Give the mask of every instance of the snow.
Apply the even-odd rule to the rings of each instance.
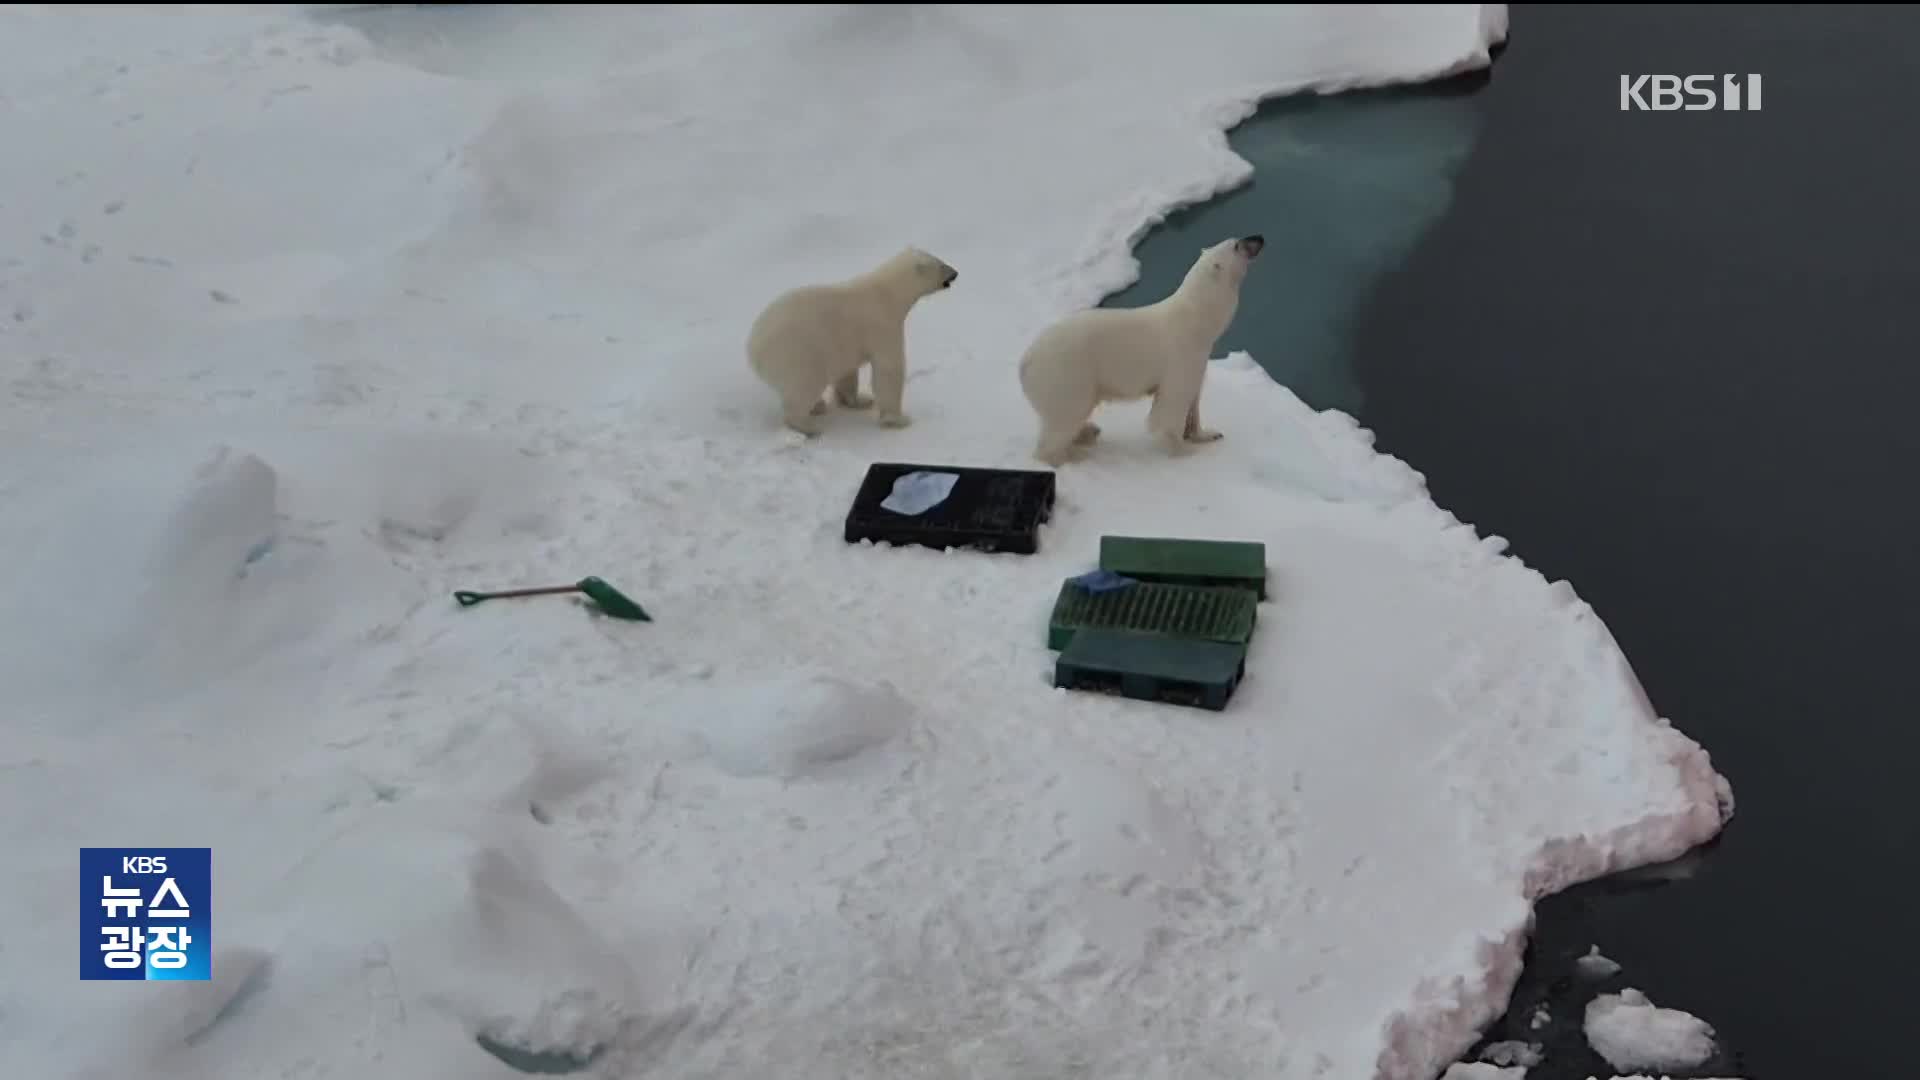
[[[1716,1051],[1714,1031],[1706,1022],[1684,1011],[1658,1007],[1639,991],[1629,988],[1617,994],[1601,994],[1587,1005],[1584,1028],[1590,1047],[1616,1069],[1650,1068],[1659,1069],[1690,1069],[1705,1063]]]
[[[1449,1067],[1439,1080],[1525,1080],[1528,1067],[1520,1066],[1504,1067],[1483,1063],[1458,1063]]]
[[[0,15],[0,219],[0,546],[13,560],[0,593],[5,949],[0,1035],[11,1073],[46,1076],[511,1078],[524,1054],[603,1077],[876,1076],[1353,1076],[1430,1080],[1505,1004],[1537,897],[1583,879],[1680,855],[1722,828],[1731,796],[1702,749],[1655,713],[1597,613],[1431,503],[1421,478],[1342,414],[1315,414],[1240,357],[1216,366],[1207,413],[1226,441],[1171,462],[1121,413],[1091,460],[1068,469],[1039,556],[987,556],[845,545],[839,519],[872,459],[1027,467],[1033,431],[1011,365],[1039,326],[1131,280],[1130,243],[1167,213],[1249,179],[1222,132],[1268,94],[1421,79],[1479,64],[1505,13],[1478,5],[1129,8],[1091,22],[1068,9],[976,7],[427,8],[388,14],[196,5]],[[1090,568],[1100,535],[1125,531],[1264,540],[1275,584],[1240,694],[1219,715],[1051,690],[1043,626],[1058,581]],[[790,437],[740,353],[746,322],[779,289],[852,273],[912,242],[957,266],[961,285],[924,303],[909,327],[908,430],[838,411],[819,441]],[[215,852],[214,981],[130,987],[74,979],[76,846],[211,845]],[[455,606],[452,590],[564,583],[592,573],[644,604],[655,623],[594,619],[562,597]],[[376,40],[340,20],[396,22]]]
[[[889,683],[862,686],[823,670],[750,682],[740,689],[725,688],[691,694],[681,712],[685,734],[702,745],[720,770],[736,777],[773,776],[788,779],[803,777],[876,748],[907,729],[914,707]]]

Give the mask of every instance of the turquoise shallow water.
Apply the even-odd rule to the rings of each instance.
[[[1365,394],[1353,370],[1353,324],[1372,289],[1404,259],[1451,202],[1454,177],[1471,149],[1482,120],[1471,95],[1484,80],[1469,77],[1443,87],[1282,98],[1269,103],[1232,134],[1232,145],[1257,168],[1253,182],[1213,202],[1174,213],[1135,249],[1143,268],[1139,282],[1105,300],[1105,306],[1140,306],[1173,292],[1200,249],[1227,237],[1259,233],[1269,241],[1243,293],[1242,306],[1215,354],[1247,348],[1270,373],[1313,407],[1360,414]]]

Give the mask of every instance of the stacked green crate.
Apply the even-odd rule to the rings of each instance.
[[[1134,698],[1169,701],[1217,710],[1223,709],[1244,673],[1245,656],[1266,588],[1264,545],[1257,543],[1103,536],[1100,571],[1063,582],[1048,627],[1048,647],[1060,651],[1055,674],[1055,686],[1115,692]]]

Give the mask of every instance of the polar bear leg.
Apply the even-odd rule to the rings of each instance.
[[[1063,465],[1074,456],[1075,446],[1083,444],[1077,439],[1082,425],[1074,424],[1058,427],[1043,427],[1034,451],[1034,457],[1042,463],[1055,467]]]
[[[1101,400],[1091,370],[1083,366],[1076,368],[1056,354],[1030,355],[1021,368],[1022,389],[1039,422],[1039,435],[1032,455],[1039,461],[1058,468],[1099,437],[1100,428],[1089,420]]]
[[[874,397],[878,407],[878,422],[882,427],[905,428],[912,421],[902,410],[905,376],[904,331],[902,326],[901,331],[880,344],[871,355],[871,366]]]
[[[1191,446],[1188,435],[1198,427],[1197,405],[1205,372],[1206,357],[1201,357],[1172,365],[1155,391],[1147,420],[1148,431],[1175,457],[1184,456]]]
[[[1164,396],[1157,397],[1150,409],[1147,427],[1149,434],[1161,444],[1170,455],[1177,457],[1184,456],[1190,447],[1185,437],[1184,417],[1171,422],[1164,416],[1166,400]]]
[[[786,427],[810,437],[819,435],[823,429],[820,416],[827,411],[825,402],[818,391],[811,393],[789,391],[782,393],[783,416]]]
[[[842,407],[857,410],[868,408],[873,404],[873,397],[859,392],[859,373],[857,369],[836,380],[833,386],[834,397]]]
[[[1205,428],[1200,422],[1197,399],[1189,408],[1183,435],[1185,441],[1197,443],[1206,443],[1220,440],[1224,436],[1221,432]]]

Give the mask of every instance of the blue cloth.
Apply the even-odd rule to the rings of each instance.
[[[1136,584],[1135,580],[1104,569],[1095,571],[1070,579],[1075,586],[1087,592],[1100,593],[1126,588]]]
[[[895,513],[912,516],[922,514],[943,502],[948,498],[959,476],[955,473],[915,471],[897,478],[888,497],[881,502],[881,507]]]

